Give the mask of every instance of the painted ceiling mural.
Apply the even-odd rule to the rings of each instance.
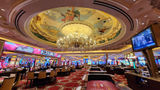
[[[90,30],[82,30],[77,33],[83,33],[92,35],[96,40],[97,41],[97,45],[106,44],[111,41],[117,38],[123,31],[121,23],[114,17],[104,12],[94,9],[78,7],[61,7],[59,8],[55,8],[48,10],[42,12],[33,17],[30,21],[29,28],[29,32],[31,32],[32,36],[33,36],[46,42],[46,41],[56,45],[56,42],[58,38],[64,36],[65,34],[74,32],[74,27],[76,31],[76,29],[79,29],[79,27],[75,28],[73,24],[80,24],[84,26],[86,26],[90,28]],[[73,26],[68,29],[64,30],[63,30],[66,25],[70,26],[68,25]]]

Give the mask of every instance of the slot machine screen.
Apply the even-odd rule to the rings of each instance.
[[[126,59],[125,61],[125,65],[129,65],[129,61]]]
[[[10,63],[11,67],[12,66],[15,64],[16,60],[16,58],[12,57]]]
[[[17,67],[19,65],[20,61],[21,58],[17,58],[16,65]]]
[[[138,57],[138,60],[141,66],[145,66],[146,65],[145,58],[143,57]]]
[[[131,59],[129,59],[130,63],[130,66],[133,66],[133,60]]]

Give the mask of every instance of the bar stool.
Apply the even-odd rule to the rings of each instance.
[[[49,82],[54,82],[52,81],[56,80],[55,75],[55,71],[53,69],[50,73],[49,77],[47,78]]]
[[[61,71],[61,74],[62,76],[67,75],[67,71],[64,66]]]
[[[49,77],[52,78],[55,76],[55,72],[56,71],[52,70]]]
[[[75,71],[75,67],[74,64],[71,68],[72,71]]]
[[[71,69],[69,66],[67,69],[67,73],[69,76]]]
[[[46,79],[46,71],[40,71],[40,73],[38,75],[38,85],[46,83],[47,82],[43,79]]]
[[[55,73],[55,77],[56,77],[58,72],[56,70]]]
[[[63,67],[61,71],[62,72],[66,72],[66,69]]]
[[[56,71],[57,73],[61,71],[60,70],[59,68],[56,68]]]
[[[14,83],[13,88],[14,89],[16,90],[17,89],[19,84],[20,84],[21,78],[21,74],[19,74],[17,81]],[[13,77],[13,76],[12,75],[12,77]]]
[[[71,69],[70,66],[69,68],[68,66],[67,71],[69,71],[70,73]]]
[[[46,71],[41,71],[38,75],[38,79],[45,79],[46,77]]]
[[[35,72],[28,72],[27,75],[27,80],[26,87],[28,83],[28,80],[30,80],[30,87],[33,83],[34,78],[35,80],[34,73]]]
[[[3,82],[1,88],[0,86],[0,90],[12,90],[13,84],[14,86],[15,77],[11,77],[9,78],[5,78]]]

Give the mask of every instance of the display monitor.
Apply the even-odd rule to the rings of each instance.
[[[158,59],[158,63],[160,66],[160,59]]]
[[[125,61],[125,65],[130,65],[129,61],[128,60],[127,58]]]
[[[156,46],[156,42],[154,36],[152,32],[151,27],[149,27],[147,28],[141,32],[131,38],[132,43],[132,47],[134,51],[137,51],[145,49],[145,48],[154,47]]]
[[[92,64],[92,60],[90,58],[88,61],[88,65],[91,65]]]
[[[16,66],[19,66],[20,58],[17,58],[16,62]]]
[[[130,59],[129,58],[130,66],[133,66],[133,61],[134,60]]]
[[[145,58],[143,57],[138,57],[139,64],[142,66],[145,66],[146,64]]]

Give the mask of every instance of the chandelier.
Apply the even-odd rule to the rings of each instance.
[[[89,36],[85,34],[79,33],[73,32],[75,33],[69,34],[67,35],[62,37],[57,40],[57,47],[62,49],[65,50],[71,50],[75,51],[78,50],[83,51],[87,50],[94,49],[96,45],[96,40],[94,40],[94,38],[90,36],[89,38]]]

